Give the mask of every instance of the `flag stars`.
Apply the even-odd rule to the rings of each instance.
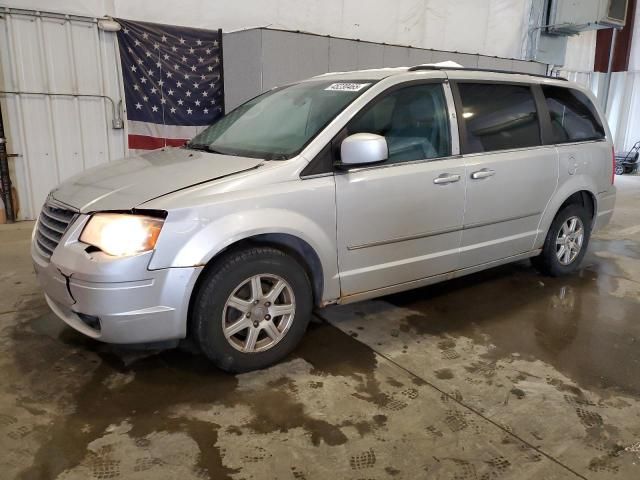
[[[213,44],[215,49],[216,48],[218,47],[218,42],[216,39]]]
[[[167,41],[167,37],[166,35],[162,35],[161,40],[163,41],[161,42],[165,42]]]
[[[154,86],[151,90],[151,93],[154,94],[158,91],[157,90]]]
[[[175,63],[173,67],[174,69],[174,70],[178,71],[180,69],[180,65],[176,64]]]
[[[175,52],[178,50],[176,46],[175,45],[171,47],[172,51]]]
[[[124,34],[129,34],[129,30],[128,28],[124,28],[123,30]]]
[[[181,58],[181,59],[183,62],[187,62],[187,57],[183,55]]]
[[[178,81],[177,83],[176,81],[176,87],[179,88],[182,86],[182,82]]]
[[[175,107],[171,107],[170,111],[171,111],[172,114],[176,112],[176,108]]]
[[[164,81],[162,80],[161,79],[158,83],[160,86],[161,87],[164,85]]]
[[[205,60],[204,59],[203,57],[198,57],[198,62],[201,63]]]
[[[150,57],[152,55],[151,52],[147,51],[145,53],[146,57]]]
[[[203,82],[206,78],[206,77],[203,73],[200,77],[202,81],[203,79]]]
[[[206,68],[211,72],[212,70],[213,72],[214,67],[210,65]]]
[[[161,98],[161,104],[165,104],[166,103],[166,99],[165,98]]]
[[[138,60],[137,58],[137,62],[139,65],[143,65],[144,61],[140,58]]]
[[[190,75],[185,73],[184,75],[184,79],[187,80],[190,78]]]
[[[199,83],[193,83],[193,87],[196,89],[199,88]]]
[[[194,102],[196,106],[200,106],[200,102],[201,101],[197,100]]]
[[[196,71],[196,67],[194,64],[192,67],[191,65],[191,70],[195,72]]]
[[[166,72],[166,76],[167,78],[171,78],[173,74],[170,72]]]
[[[149,36],[147,32],[144,32],[143,34],[143,38],[146,39],[148,39],[148,35]]]
[[[208,114],[208,111],[210,111],[206,108],[204,108],[203,111],[204,114]]]
[[[169,55],[165,53],[163,56],[164,60],[169,60],[170,56]]]
[[[181,36],[179,39],[180,44],[184,44],[185,42],[185,41]]]
[[[156,62],[156,64],[157,68],[161,68],[161,62],[157,61],[159,62]]]
[[[148,100],[148,95],[147,97],[146,95],[142,97],[145,102],[149,101]]]
[[[194,48],[192,47],[189,48],[189,53],[192,54],[195,52]]]
[[[141,42],[137,39],[135,39],[134,42],[135,46],[140,46],[141,44]]]
[[[190,116],[192,114],[192,110],[193,109],[189,108],[188,107],[187,112]]]
[[[205,51],[207,55],[211,54],[211,52],[212,50],[208,48],[205,50]]]
[[[198,39],[196,42],[196,43],[198,46],[202,45],[202,41]]]
[[[178,103],[178,105],[182,106],[184,102],[183,101],[182,99],[179,99],[177,103]]]
[[[206,90],[203,90],[202,92],[202,96],[205,97],[207,97],[208,94]]]
[[[145,84],[147,80],[145,77],[140,77],[140,82],[143,84]]]
[[[135,104],[136,109],[141,109],[142,107],[142,106],[139,102]]]
[[[135,84],[133,88],[134,88],[134,90],[138,91],[140,87],[139,86],[138,84]]]
[[[187,90],[185,93],[186,96],[189,97],[191,96],[191,92]]]
[[[154,105],[152,107],[152,111],[155,112],[157,112],[158,111],[158,107]]]
[[[131,66],[131,71],[134,72],[138,71],[137,70],[137,67],[134,65]]]
[[[155,42],[153,47],[154,49],[159,50],[160,46],[159,43]]]
[[[174,90],[173,89],[169,89],[168,91],[168,95],[173,96],[174,92]]]

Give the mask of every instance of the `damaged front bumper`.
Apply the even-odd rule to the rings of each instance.
[[[104,342],[124,344],[159,342],[184,338],[186,334],[187,315],[190,295],[201,267],[148,270],[152,252],[121,258],[112,257],[100,252],[87,252],[87,245],[77,240],[89,216],[81,215],[67,231],[49,259],[45,257],[32,242],[31,253],[38,280],[44,291],[46,300],[53,312],[70,326],[83,334]]]

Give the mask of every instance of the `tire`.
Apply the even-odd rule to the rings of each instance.
[[[590,236],[590,231],[591,219],[583,206],[575,204],[571,204],[561,210],[554,219],[550,227],[545,240],[541,254],[531,259],[532,264],[543,274],[555,277],[567,275],[571,274],[577,271],[588,247]],[[568,220],[576,218],[580,220],[576,224],[578,227],[581,222],[583,234],[582,240],[577,253],[575,257],[567,256],[566,246],[562,256],[563,260],[559,259],[559,252],[562,245],[557,245],[561,230]],[[569,260],[571,260],[567,263],[563,263]]]
[[[616,165],[615,168],[615,174],[617,175],[621,175],[625,173],[625,169],[624,166],[620,165]]]
[[[294,349],[304,335],[311,317],[313,299],[310,281],[304,269],[296,260],[279,250],[269,247],[256,247],[227,254],[214,268],[206,272],[194,298],[191,319],[192,331],[201,350],[215,365],[228,372],[237,373],[265,368],[281,360]],[[293,313],[278,314],[292,309]],[[259,287],[263,294],[255,293]],[[277,296],[270,299],[269,294]],[[281,287],[281,293],[276,292]]]

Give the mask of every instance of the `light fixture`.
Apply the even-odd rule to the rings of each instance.
[[[464,112],[463,114],[463,118],[469,118],[473,116],[475,114],[471,112]]]
[[[106,17],[98,20],[98,28],[104,31],[111,32],[117,32],[121,30],[121,25],[117,22],[111,18]]]

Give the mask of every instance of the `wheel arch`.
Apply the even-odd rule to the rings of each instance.
[[[576,204],[581,205],[586,208],[590,216],[591,220],[590,229],[594,226],[598,211],[597,198],[593,189],[586,186],[566,191],[557,192],[541,219],[538,235],[534,243],[534,248],[541,248],[544,243],[548,231],[554,219],[561,210],[569,205]]]
[[[208,260],[199,274],[190,295],[187,318],[187,337],[191,336],[192,326],[191,320],[194,300],[208,272],[216,268],[225,257],[232,253],[245,249],[257,246],[269,246],[279,250],[291,256],[298,262],[308,275],[312,288],[313,302],[315,306],[321,306],[323,301],[324,287],[324,271],[319,255],[311,245],[303,239],[294,235],[286,233],[260,233],[237,240],[224,247]]]

